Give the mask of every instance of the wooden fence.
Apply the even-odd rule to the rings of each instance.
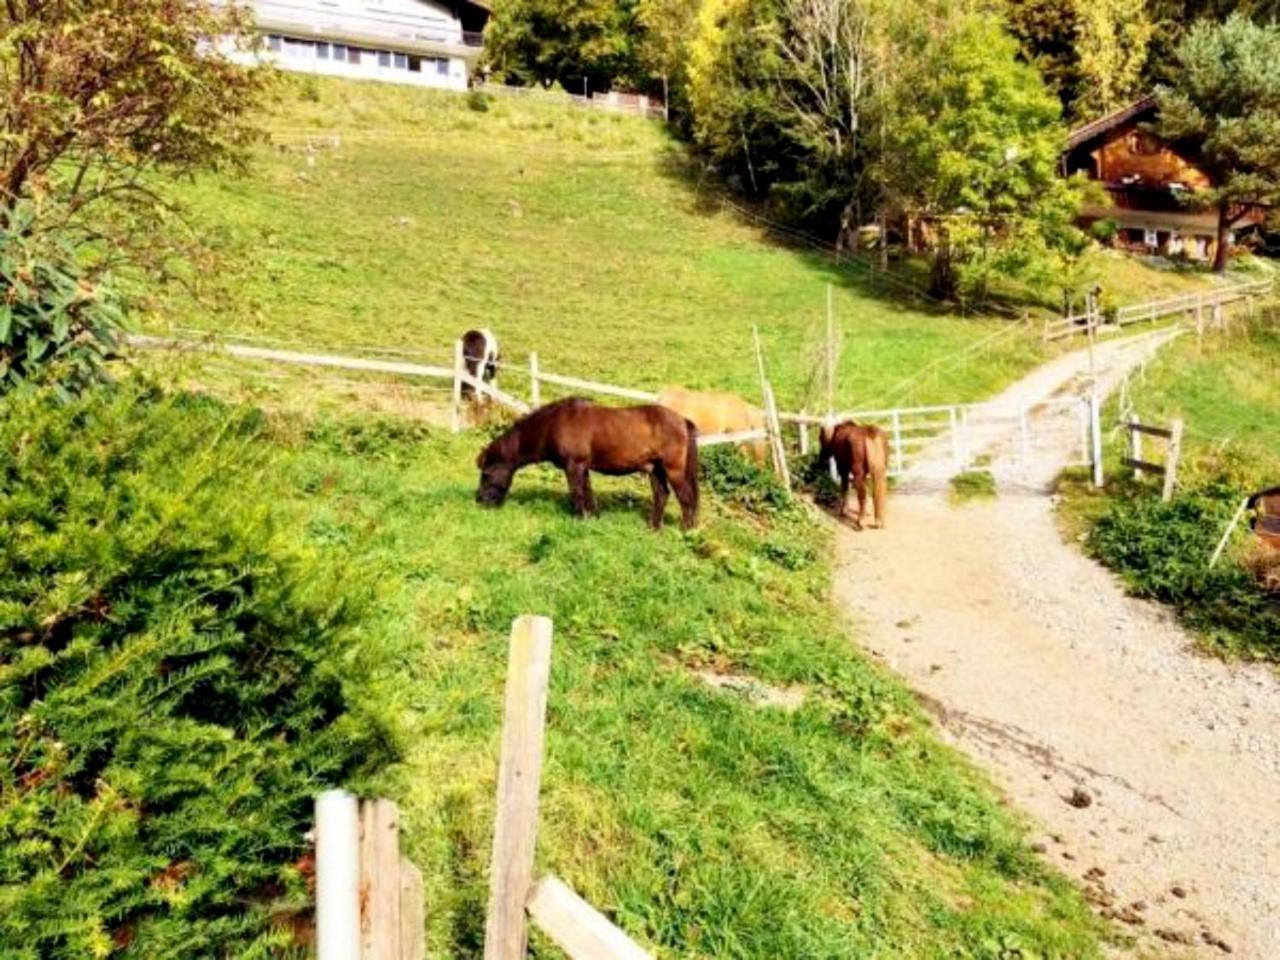
[[[553,632],[551,619],[524,615],[513,622],[510,638],[484,946],[484,960],[524,960],[530,920],[572,960],[651,960],[650,954],[558,878],[548,875],[535,881],[534,868]],[[421,874],[398,853],[399,816],[394,804],[384,800],[359,801],[342,790],[324,792],[316,801],[316,902],[317,960],[422,960],[425,954],[424,931],[425,907]]]
[[[1207,318],[1214,318],[1220,323],[1221,311],[1231,304],[1244,303],[1252,310],[1255,299],[1268,295],[1272,290],[1272,280],[1267,278],[1212,290],[1192,293],[1119,307],[1110,321],[1091,305],[1083,312],[1046,320],[1044,326],[1044,340],[1052,341],[1078,335],[1115,332],[1135,323],[1152,322],[1165,317],[1185,314],[1196,319],[1197,327],[1202,328]]]
[[[755,346],[765,421],[762,429],[699,436],[699,446],[767,442],[775,469],[784,485],[791,486],[784,428],[795,428],[797,443],[790,448],[809,453],[811,428],[851,419],[881,426],[889,436],[891,475],[901,475],[923,459],[948,462],[956,472],[972,468],[984,453],[1011,425],[1022,438],[1016,458],[1025,463],[1035,455],[1040,428],[1036,415],[1052,404],[1079,407],[1082,398],[1072,397],[1011,411],[996,411],[989,405],[961,404],[839,411],[825,415],[779,412],[757,335]],[[521,415],[540,405],[547,385],[577,392],[637,402],[656,402],[658,393],[550,372],[542,368],[537,353],[530,354],[527,365],[500,364],[502,376],[529,377],[529,402],[467,371],[466,358],[461,340],[455,343],[452,366],[440,366],[406,361],[287,350],[205,340],[178,340],[136,335],[127,341],[137,348],[224,353],[231,356],[278,363],[450,381],[452,389],[452,427],[460,432],[465,420],[464,386],[469,386],[476,395]],[[828,395],[833,394],[834,350],[828,345]],[[1080,413],[1080,429],[1087,437],[1091,425],[1084,412]],[[1095,453],[1087,451],[1074,462],[1099,462]]]
[[[1129,454],[1122,458],[1122,462],[1133,469],[1135,478],[1139,478],[1148,473],[1163,477],[1162,500],[1168,502],[1171,498],[1176,484],[1178,467],[1180,459],[1184,426],[1182,419],[1174,419],[1168,428],[1144,424],[1136,417],[1122,423],[1129,436]],[[1143,459],[1143,436],[1155,437],[1166,441],[1166,454],[1162,464]]]

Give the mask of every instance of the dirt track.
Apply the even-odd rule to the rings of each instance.
[[[1127,598],[1110,574],[1061,541],[1044,481],[1057,470],[1050,461],[1033,474],[1010,479],[997,501],[952,508],[935,469],[908,478],[891,504],[887,531],[840,532],[837,596],[860,624],[863,643],[915,687],[945,735],[989,771],[1011,801],[1036,821],[1045,858],[1081,880],[1100,910],[1138,937],[1140,950],[1147,956],[1280,958],[1280,680],[1267,668],[1224,665],[1194,652],[1191,639],[1161,608]],[[1080,377],[1084,353],[1057,360],[1007,391],[1001,402],[1046,398]],[[1149,350],[1150,344],[1110,344],[1099,353],[1104,389]]]

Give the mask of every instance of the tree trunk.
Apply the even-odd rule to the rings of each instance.
[[[1225,273],[1227,266],[1230,252],[1229,245],[1229,234],[1230,220],[1229,205],[1225,200],[1219,203],[1218,214],[1217,239],[1213,269],[1214,273]]]

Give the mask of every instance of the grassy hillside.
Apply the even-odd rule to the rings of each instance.
[[[476,957],[482,932],[507,631],[512,618],[526,611],[551,615],[556,627],[539,867],[559,874],[662,957],[956,958],[1096,957],[1098,928],[1077,894],[1030,853],[1020,826],[970,768],[932,738],[911,698],[899,684],[854,652],[828,601],[828,534],[797,507],[770,507],[767,481],[706,496],[705,524],[693,534],[645,529],[646,483],[602,478],[597,487],[603,515],[586,523],[568,517],[561,475],[549,469],[520,474],[508,505],[493,512],[473,504],[475,440],[394,422],[275,421],[271,438],[284,449],[270,491],[308,544],[343,552],[381,584],[380,613],[365,629],[392,658],[386,668],[396,700],[382,706],[406,725],[409,758],[380,788],[402,802],[408,848],[426,873],[431,956]],[[804,693],[795,713],[707,685],[699,672],[715,672]],[[536,957],[558,956],[544,944],[535,944]]]
[[[779,246],[758,227],[723,209],[713,190],[700,187],[681,151],[658,123],[542,102],[493,98],[482,105],[459,95],[372,84],[311,80],[287,83],[269,120],[273,143],[257,151],[249,176],[204,177],[184,192],[203,236],[220,253],[220,263],[199,275],[205,302],[193,303],[178,291],[158,306],[152,327],[187,326],[278,338],[296,345],[406,349],[436,363],[449,363],[453,342],[467,327],[491,326],[501,338],[508,359],[522,366],[536,349],[545,369],[645,387],[671,382],[759,393],[750,330],[759,324],[780,399],[789,408],[818,400],[811,380],[825,327],[826,286],[833,283],[843,347],[837,385],[841,404],[980,397],[1001,385],[1040,356],[1034,332],[993,320],[957,319],[874,284],[856,267],[837,268],[824,254]],[[1001,331],[994,346],[970,356],[964,349]]]

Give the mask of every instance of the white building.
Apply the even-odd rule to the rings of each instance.
[[[465,89],[481,50],[481,34],[489,12],[487,0],[252,0],[257,29],[264,35],[264,56],[285,70],[354,78],[361,78],[460,90]]]

